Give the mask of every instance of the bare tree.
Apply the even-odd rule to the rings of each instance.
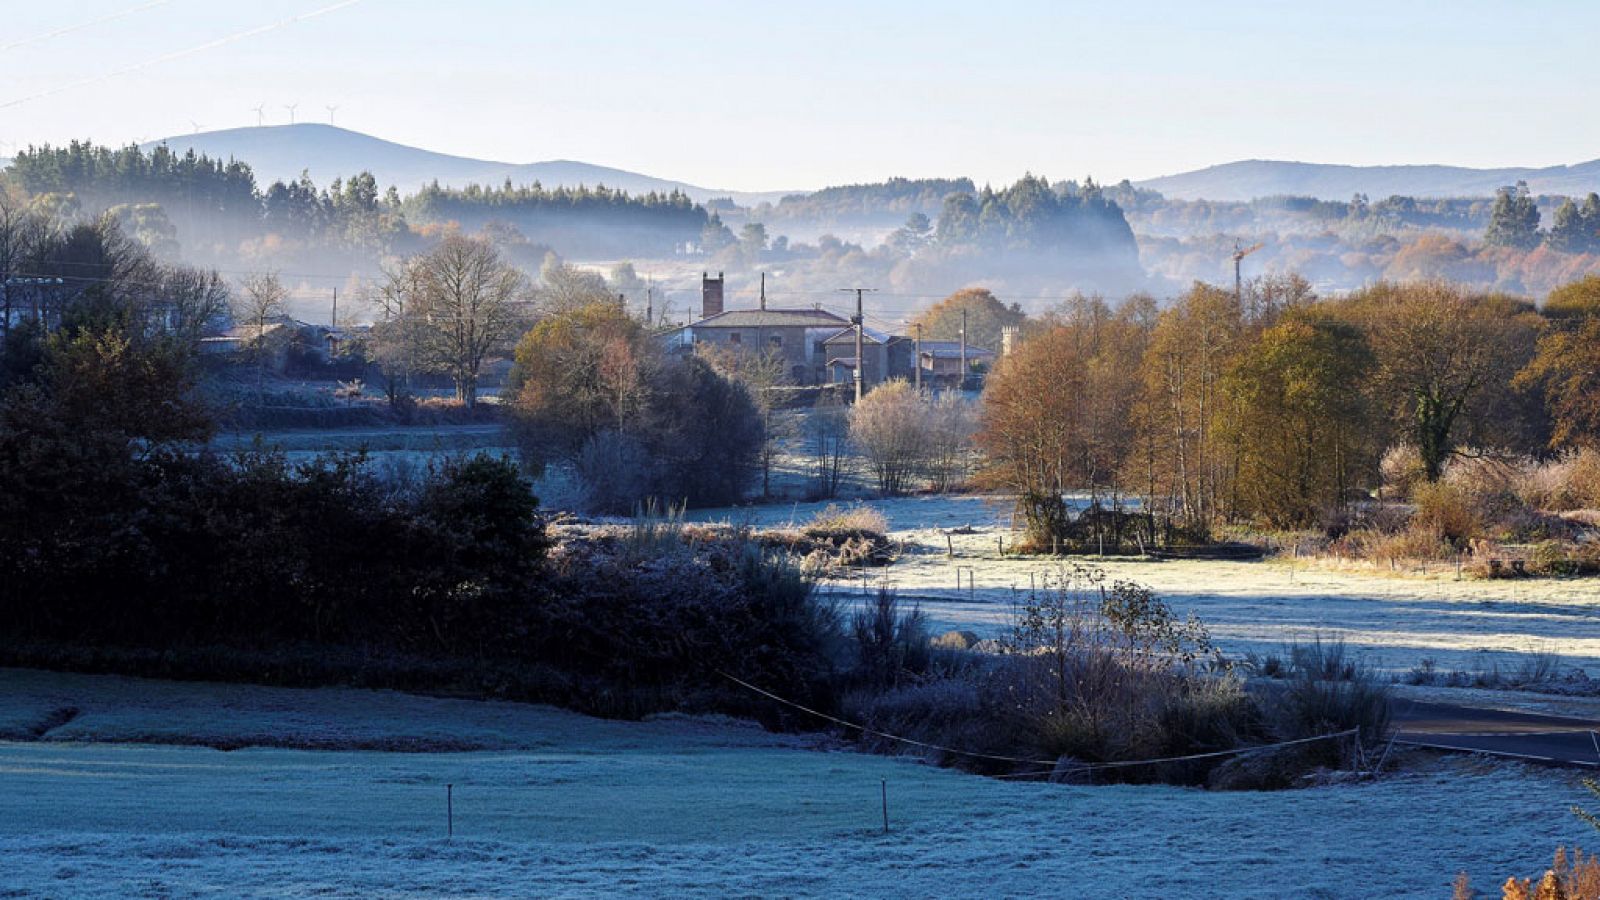
[[[935,491],[943,492],[959,486],[970,473],[973,458],[974,438],[978,430],[979,418],[977,404],[956,392],[947,392],[926,403],[927,425],[925,455],[925,473]]]
[[[264,392],[264,377],[268,356],[266,345],[267,325],[270,319],[284,314],[288,292],[275,272],[249,274],[242,280],[242,289],[232,295],[232,312],[236,321],[248,327],[254,333],[248,347],[257,364],[257,386],[258,402]]]
[[[866,459],[877,481],[880,492],[886,495],[901,494],[910,488],[914,479],[925,463],[929,428],[925,397],[905,381],[897,380],[881,384],[863,398],[850,413],[850,440]]]
[[[617,298],[600,273],[581,269],[566,263],[553,252],[547,255],[541,267],[539,285],[532,291],[534,304],[542,315],[558,315],[600,302],[614,302]]]
[[[763,497],[771,497],[770,482],[771,470],[787,443],[795,434],[794,423],[774,408],[774,387],[787,381],[786,364],[780,349],[768,347],[755,352],[741,352],[736,349],[722,349],[711,343],[697,345],[696,351],[720,374],[744,386],[762,417],[765,438],[760,455]]]
[[[519,302],[528,289],[523,273],[505,263],[490,241],[451,233],[435,249],[417,260],[419,289],[417,310],[420,320],[419,348],[425,365],[452,378],[457,396],[469,409],[475,407],[481,369],[486,358],[514,338],[524,318]]]
[[[209,326],[228,312],[233,304],[231,293],[225,280],[214,270],[205,270],[184,266],[178,266],[164,271],[159,287],[162,299],[170,310],[168,326],[173,333],[192,345],[197,342]]]
[[[383,267],[383,281],[366,289],[365,300],[375,310],[375,321],[369,333],[368,350],[384,386],[386,398],[391,407],[399,406],[410,397],[412,375],[420,359],[419,342],[418,299],[422,289],[419,266],[415,260],[389,261]]]
[[[804,431],[813,461],[813,476],[817,486],[817,493],[826,498],[831,498],[837,495],[842,479],[849,446],[849,420],[847,408],[834,395],[824,394],[817,401],[811,413],[805,420]]]
[[[13,193],[0,183],[0,335],[9,333],[14,301],[12,290],[4,285],[20,273],[25,262],[42,242],[47,230],[43,219],[30,211],[21,197]]]

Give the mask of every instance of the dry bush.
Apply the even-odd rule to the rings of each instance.
[[[1593,900],[1600,897],[1600,864],[1593,855],[1587,855],[1575,847],[1569,855],[1565,848],[1559,847],[1555,852],[1552,867],[1536,882],[1530,878],[1509,877],[1502,887],[1502,900]],[[1471,898],[1476,896],[1465,874],[1461,873],[1455,881],[1454,894],[1455,898]]]
[[[863,505],[845,507],[829,504],[810,518],[801,529],[806,535],[817,537],[844,534],[855,535],[866,534],[882,536],[888,532],[888,521],[881,511],[875,508]]]
[[[797,529],[764,532],[757,537],[769,546],[779,547],[799,558],[801,567],[807,574],[820,575],[853,567],[890,565],[899,556],[899,546],[887,537],[887,519],[877,510],[863,505],[843,508],[830,504]]]
[[[1591,510],[1600,510],[1600,449],[1585,448],[1572,457],[1568,488],[1576,505],[1581,508]]]
[[[1329,543],[1328,552],[1336,558],[1375,562],[1384,560],[1399,561],[1431,561],[1454,559],[1458,554],[1457,549],[1436,530],[1425,526],[1408,526],[1393,533],[1375,529],[1356,529]]]
[[[1520,467],[1520,480],[1516,487],[1517,497],[1530,508],[1554,511],[1565,511],[1579,508],[1583,505],[1575,495],[1572,482],[1577,455],[1568,453],[1546,461],[1526,460]]]
[[[1437,536],[1458,548],[1466,546],[1467,542],[1480,535],[1483,527],[1482,517],[1472,495],[1460,486],[1446,481],[1417,484],[1413,491],[1413,501],[1416,508],[1408,530]]]
[[[1413,487],[1425,480],[1426,471],[1420,454],[1414,446],[1409,444],[1398,444],[1385,451],[1380,462],[1380,470],[1383,496],[1389,499],[1402,499],[1410,497]]]
[[[1468,495],[1476,498],[1487,499],[1516,494],[1529,461],[1522,459],[1500,457],[1465,448],[1461,454],[1452,458],[1446,467],[1441,480],[1456,487]]]

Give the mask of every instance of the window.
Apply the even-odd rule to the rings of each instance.
[[[769,342],[772,347],[781,348],[783,343],[781,335],[773,335],[769,337]]]
[[[738,332],[732,332],[729,336],[729,343],[735,345],[740,345],[742,342],[742,335]]]

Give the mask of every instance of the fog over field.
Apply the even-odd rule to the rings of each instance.
[[[998,897],[1600,900],[1600,457],[1600,118],[1586,114],[1600,5],[1180,2],[566,3],[352,0],[81,0],[0,8],[0,897]]]

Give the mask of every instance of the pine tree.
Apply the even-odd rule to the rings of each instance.
[[[1523,249],[1531,249],[1539,244],[1539,212],[1525,182],[1519,181],[1515,187],[1501,188],[1497,194],[1484,240],[1487,245]]]
[[[1570,253],[1585,253],[1591,249],[1593,241],[1589,226],[1580,210],[1570,199],[1566,199],[1558,208],[1553,216],[1552,225],[1546,237],[1546,245],[1554,250]]]

